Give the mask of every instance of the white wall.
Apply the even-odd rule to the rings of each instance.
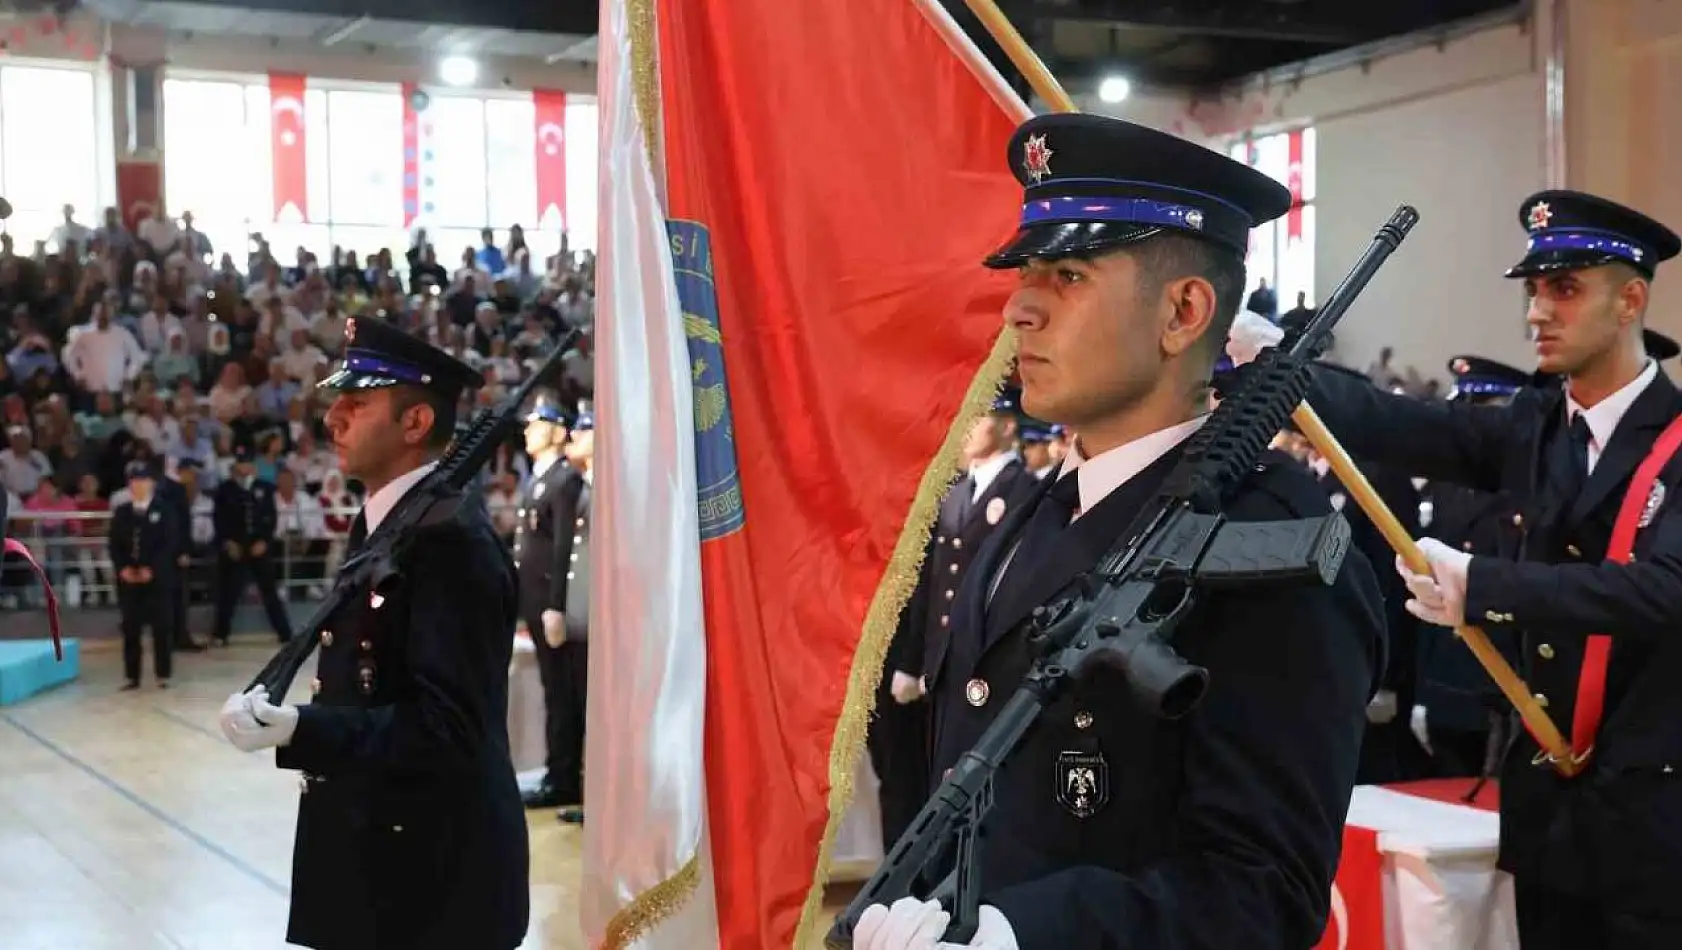
[[[1147,92],[1113,108],[1089,99],[1081,105],[1186,136],[1219,149],[1245,133],[1260,135],[1310,125],[1317,129],[1315,271],[1316,300],[1328,296],[1399,203],[1416,206],[1422,220],[1338,326],[1336,358],[1355,366],[1365,367],[1385,344],[1395,347],[1397,365],[1446,380],[1445,363],[1455,354],[1474,353],[1523,364],[1533,358],[1522,334],[1522,292],[1501,273],[1521,255],[1525,237],[1516,217],[1520,200],[1545,184],[1543,78],[1532,32],[1515,26],[1494,26],[1448,42],[1379,56],[1367,64],[1294,80],[1259,82],[1217,101],[1199,101],[1165,92]]]

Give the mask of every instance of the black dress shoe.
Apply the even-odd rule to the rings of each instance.
[[[565,805],[574,805],[581,801],[581,795],[573,791],[546,782],[525,791],[521,797],[526,808],[552,808]]]

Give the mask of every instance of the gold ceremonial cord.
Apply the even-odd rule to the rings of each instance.
[[[1429,561],[1326,426],[1305,400],[1293,413],[1293,421],[1329,464],[1347,490],[1392,547],[1415,573],[1430,574]],[[1567,742],[1516,672],[1479,627],[1464,624],[1455,630],[1516,709],[1554,768],[1568,777],[1580,771],[1590,752],[1586,749],[1574,756]],[[992,0],[964,0],[1036,92],[1051,108],[1061,112],[1077,112],[1075,104]]]
[[[658,170],[662,129],[654,0],[625,0],[625,13],[629,35],[634,99],[651,168]],[[673,875],[640,892],[609,919],[599,950],[623,950],[660,923],[674,915],[695,893],[700,879],[699,854],[692,855]]]

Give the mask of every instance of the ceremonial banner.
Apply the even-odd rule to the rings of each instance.
[[[283,223],[301,223],[309,221],[307,180],[305,102],[306,77],[297,74],[269,73],[271,119],[271,144],[273,179],[273,213],[275,221]]]
[[[888,640],[911,587],[940,495],[956,471],[961,430],[987,407],[1010,362],[1000,314],[1015,277],[983,270],[979,261],[1014,230],[1021,191],[1004,165],[1009,134],[1029,112],[933,0],[871,0],[815,5],[772,0],[606,0],[602,18],[598,348],[597,554],[610,562],[594,573],[583,925],[592,945],[783,950],[814,939],[830,844],[847,805]]]
[[[544,230],[560,231],[566,228],[566,157],[565,146],[566,94],[561,91],[538,89],[533,91],[537,212],[538,227]]]
[[[1385,906],[1382,875],[1382,856],[1377,847],[1378,831],[1347,824],[1344,829],[1341,856],[1331,895],[1331,912],[1325,932],[1313,950],[1385,950]]]

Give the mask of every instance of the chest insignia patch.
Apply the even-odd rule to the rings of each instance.
[[[1663,503],[1666,493],[1665,485],[1655,479],[1638,521],[1638,528],[1646,528],[1652,523]]]
[[[995,497],[988,502],[984,512],[986,521],[990,525],[997,525],[1003,518],[1006,512],[1006,503],[1003,498]]]
[[[1110,780],[1107,761],[1101,752],[1064,751],[1058,755],[1054,772],[1056,785],[1055,796],[1057,802],[1076,818],[1084,819],[1092,817],[1108,803],[1110,796]]]

